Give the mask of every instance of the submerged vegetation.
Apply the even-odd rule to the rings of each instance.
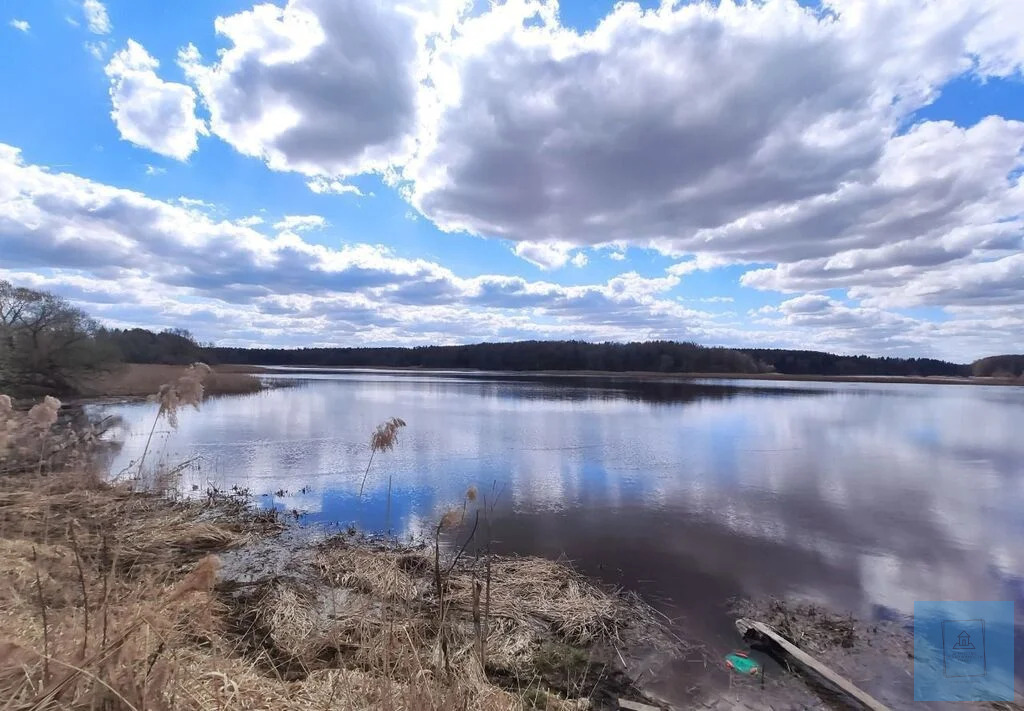
[[[243,491],[228,496],[211,488],[204,499],[181,500],[155,494],[151,483],[161,478],[141,459],[135,477],[114,484],[92,468],[100,433],[51,397],[27,410],[0,395],[0,660],[0,695],[12,708],[151,709],[485,709],[490,710],[616,708],[619,695],[645,698],[628,676],[624,661],[633,645],[675,645],[654,611],[637,598],[603,590],[560,562],[491,555],[488,518],[494,503],[471,487],[460,504],[439,515],[432,540],[410,545],[349,535],[299,545],[285,557],[262,554],[278,546],[284,529],[275,512],[252,509]],[[181,407],[200,405],[209,369],[198,363],[158,390],[154,418],[172,423]],[[373,432],[370,454],[392,448],[403,421],[395,417]]]

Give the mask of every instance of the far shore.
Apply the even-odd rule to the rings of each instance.
[[[702,379],[725,380],[878,383],[1004,386],[1024,386],[1024,380],[1011,378],[934,376],[830,375],[767,373],[667,373],[654,371],[540,370],[489,370],[453,368],[436,368],[417,366],[353,366],[290,365],[272,366],[250,365],[223,365],[216,368],[225,372],[261,374],[314,371],[328,372],[375,371],[397,372],[411,374],[424,373],[481,374],[503,376],[588,377],[672,380],[695,380]]]

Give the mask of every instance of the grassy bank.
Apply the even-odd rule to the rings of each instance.
[[[186,370],[188,366],[152,364],[125,364],[110,372],[90,379],[85,384],[86,395],[97,397],[144,397],[158,392],[162,385],[177,380]],[[226,366],[218,366],[205,378],[204,385],[206,393],[215,395],[252,393],[263,389],[262,381],[254,374],[259,370],[246,367]]]

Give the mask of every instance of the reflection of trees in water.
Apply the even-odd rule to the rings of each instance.
[[[596,376],[512,376],[488,381],[477,376],[454,376],[459,379],[476,383],[485,394],[501,398],[571,401],[616,400],[649,403],[687,403],[705,400],[719,401],[742,396],[753,397],[822,396],[830,393],[827,389],[749,386],[726,384],[716,385],[670,380],[619,378]]]

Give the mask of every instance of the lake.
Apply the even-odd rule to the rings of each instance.
[[[176,432],[161,422],[149,456],[171,463],[197,457],[180,482],[184,495],[202,495],[208,486],[248,488],[261,506],[296,512],[302,523],[392,531],[400,537],[425,535],[447,508],[461,505],[470,485],[497,501],[493,529],[499,550],[569,558],[586,574],[638,591],[718,656],[740,645],[725,603],[732,596],[796,595],[868,618],[901,619],[912,612],[914,600],[1024,599],[1024,388],[938,385],[616,378],[362,371],[307,372],[267,377],[300,379],[295,385],[246,396],[211,398],[197,411],[183,411]],[[153,420],[155,404],[137,403],[103,407],[124,418],[123,443],[112,468],[116,473],[138,459]],[[375,455],[361,500],[357,494],[369,460],[369,435],[377,424],[394,415],[407,421],[394,450]],[[387,505],[388,476],[392,487],[390,512]]]

